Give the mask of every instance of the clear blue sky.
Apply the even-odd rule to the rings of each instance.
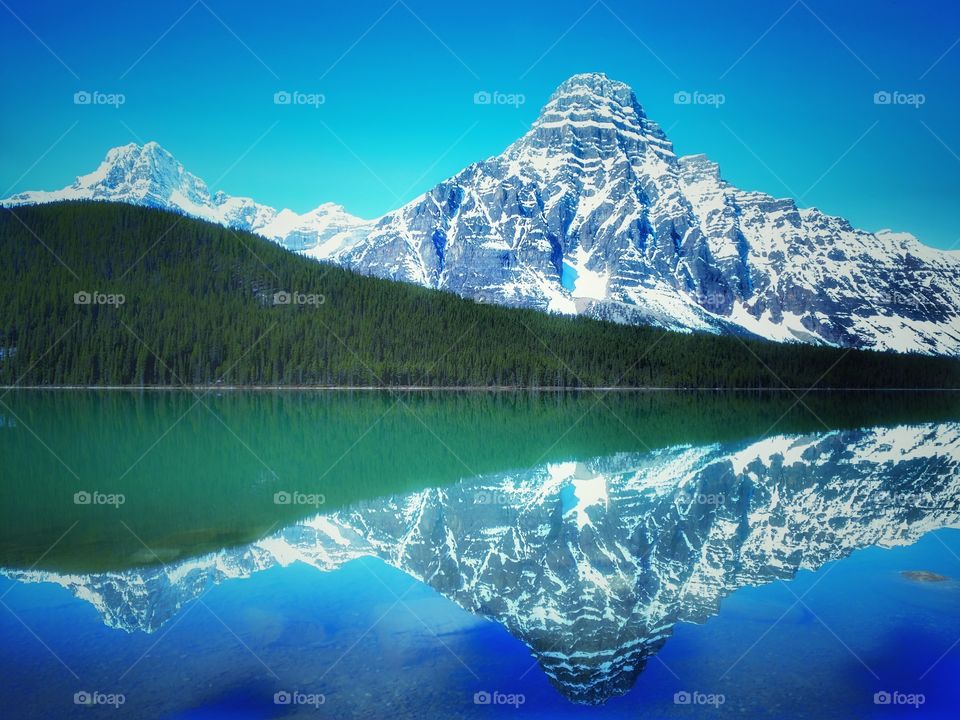
[[[498,153],[525,130],[557,84],[575,72],[602,71],[633,86],[648,115],[668,130],[679,154],[703,152],[720,163],[725,178],[741,187],[796,197],[868,229],[907,229],[932,246],[960,245],[960,82],[960,4],[926,0],[855,2],[812,0],[641,3],[621,0],[540,2],[488,0],[468,4],[419,0],[357,2],[178,0],[154,4],[106,1],[72,6],[48,0],[3,0],[0,4],[0,138],[0,192],[59,188],[96,166],[110,146],[154,139],[215,188],[302,212],[330,200],[361,216],[373,217],[395,207],[472,162]],[[276,106],[272,95],[281,90],[324,94],[323,106]],[[120,107],[73,104],[75,91],[122,93],[126,102]],[[674,93],[685,90],[724,94],[721,107],[675,104]],[[482,90],[524,94],[524,105],[474,105],[473,94]],[[922,106],[873,103],[877,91],[924,94]]]

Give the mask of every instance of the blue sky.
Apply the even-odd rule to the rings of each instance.
[[[0,10],[0,85],[5,103],[0,119],[0,192],[58,188],[96,167],[109,147],[154,139],[214,188],[303,212],[325,201],[338,202],[356,214],[371,218],[399,205],[470,163],[498,153],[525,130],[555,87],[574,72],[600,71],[632,85],[649,116],[668,130],[679,154],[703,152],[720,163],[724,178],[742,187],[795,197],[868,229],[907,229],[932,246],[960,247],[960,95],[960,6],[943,2],[832,2],[813,0],[642,3],[611,0],[542,3],[494,0],[469,4],[416,0],[335,3],[314,1],[259,3],[218,0],[173,0],[148,8],[145,4],[106,1],[70,7],[46,0],[1,0]],[[284,90],[324,95],[323,105],[275,105],[274,93]],[[482,90],[524,95],[521,105],[475,105],[473,95]],[[124,94],[122,106],[74,104],[77,91]],[[723,94],[721,106],[675,103],[679,91]],[[874,94],[900,92],[890,104],[875,104]]]

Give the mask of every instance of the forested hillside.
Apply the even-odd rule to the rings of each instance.
[[[161,211],[120,204],[70,202],[0,211],[0,383],[28,385],[332,385],[724,387],[758,388],[817,387],[960,387],[960,361],[780,344],[696,334],[681,334],[478,304],[449,294],[363,276],[296,256],[261,238]]]

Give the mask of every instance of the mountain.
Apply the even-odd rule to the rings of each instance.
[[[899,351],[960,354],[960,253],[932,250],[907,234],[865,232],[815,209],[799,209],[793,201],[736,189],[721,179],[718,166],[703,156],[677,157],[663,130],[647,116],[629,87],[599,74],[583,74],[561,84],[528,132],[500,155],[471,166],[380,221],[367,238],[345,254],[342,262],[362,271],[445,289],[480,300],[685,330],[749,333],[771,339]]]
[[[278,210],[245,197],[233,197],[221,192],[211,193],[204,181],[187,171],[170,153],[153,141],[143,145],[131,144],[111,149],[99,167],[90,174],[77,177],[72,185],[57,191],[30,191],[17,194],[3,201],[3,206],[13,206],[54,202],[64,200],[95,200],[121,202],[169,210],[243,231],[253,232],[274,241],[290,250],[309,254],[315,252],[324,257],[335,255],[343,245],[349,245],[367,223],[349,214],[341,207],[332,203],[326,203],[307,213],[300,215],[288,209]]]
[[[839,218],[758,192],[742,191],[722,180],[718,166],[702,155],[678,157],[662,129],[648,118],[629,86],[594,73],[573,76],[556,90],[529,131],[499,155],[470,166],[399,209],[375,221],[363,221],[328,203],[305,215],[262,206],[249,199],[215,195],[155,143],[112,149],[99,169],[59,192],[25,192],[3,201],[7,206],[63,199],[111,199],[166,208],[259,234],[317,259],[338,263],[363,273],[449,291],[478,301],[664,328],[847,347],[960,356],[960,253],[932,250],[907,233],[862,231]]]
[[[960,362],[951,358],[854,351],[656,329],[473,302],[453,294],[367,276],[293,254],[264,238],[164,211],[119,203],[69,201],[0,212],[0,350],[0,383],[35,385],[208,385],[431,386],[784,388],[945,388],[960,387]]]
[[[672,446],[647,453],[620,453],[475,477],[443,489],[434,488],[359,503],[348,509],[309,518],[255,542],[163,566],[79,575],[38,569],[2,571],[20,582],[56,582],[94,606],[110,627],[155,633],[213,584],[299,561],[329,572],[360,556],[375,556],[427,584],[468,611],[498,621],[526,645],[557,689],[576,703],[597,704],[627,692],[679,622],[703,622],[719,611],[721,600],[738,589],[790,578],[802,569],[813,570],[863,547],[909,545],[931,530],[960,526],[960,425],[950,422],[772,437],[726,444]]]

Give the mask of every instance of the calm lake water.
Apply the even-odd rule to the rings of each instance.
[[[956,717],[960,696],[960,396],[949,394],[520,393],[240,392],[223,393],[12,391],[0,403],[0,704],[4,718],[259,718],[286,717],[387,718],[576,717],[595,718],[841,718]]]

